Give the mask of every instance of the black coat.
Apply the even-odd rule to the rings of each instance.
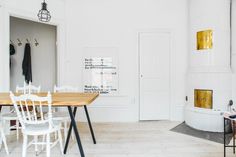
[[[25,82],[27,83],[32,82],[32,74],[31,59],[31,48],[29,43],[28,42],[25,46],[24,56],[22,64],[23,75],[25,76]]]
[[[10,44],[10,68],[11,66],[11,56],[15,54],[15,49],[13,44]]]

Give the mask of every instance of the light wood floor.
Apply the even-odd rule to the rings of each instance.
[[[160,121],[155,122],[126,123],[116,123],[94,124],[94,128],[98,144],[94,145],[87,126],[86,123],[82,123],[79,125],[80,133],[86,157],[223,157],[223,145],[205,140],[196,138],[189,136],[169,131],[172,128],[178,124],[178,122]],[[8,139],[8,145],[11,152],[9,156],[6,155],[3,149],[0,150],[0,157],[17,157],[21,157],[21,146],[22,140],[14,141],[16,138],[10,140]],[[79,151],[75,142],[76,141],[72,141],[69,147],[68,154],[64,156],[72,157],[79,157]],[[62,156],[59,150],[59,145],[52,149],[51,157],[58,157]],[[36,156],[35,155],[33,146],[28,149],[28,157]],[[229,150],[227,157],[236,156]],[[44,157],[46,153],[42,153],[38,156]]]

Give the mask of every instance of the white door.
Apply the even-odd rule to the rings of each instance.
[[[140,33],[139,38],[140,63],[140,120],[165,120],[169,119],[170,113],[170,49],[171,45],[170,38],[170,33],[166,32],[151,32],[149,33]]]

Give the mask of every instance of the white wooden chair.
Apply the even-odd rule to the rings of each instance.
[[[68,130],[68,122],[70,122],[70,117],[68,113],[69,112],[63,111],[57,111],[57,110],[56,108],[52,114],[53,120],[58,120],[63,122],[64,136],[65,141],[66,141]],[[54,88],[54,93],[57,93],[62,92],[67,93],[72,92],[70,93],[77,92],[79,91],[78,88],[73,87],[69,86],[63,86],[59,87],[55,85]],[[74,136],[72,133],[72,137],[74,140]]]
[[[52,100],[50,92],[46,97],[40,97],[35,95],[29,94],[22,95],[18,96],[14,96],[14,95],[11,91],[10,96],[12,101],[18,117],[22,127],[23,139],[23,144],[22,157],[26,157],[27,151],[27,147],[33,144],[35,145],[35,150],[37,153],[38,149],[37,145],[46,145],[46,151],[47,157],[50,157],[50,151],[51,147],[56,145],[59,141],[61,152],[62,153],[63,153],[63,149],[61,131],[61,122],[57,121],[53,121],[52,116],[52,108],[51,106]],[[59,139],[52,143],[50,140],[50,134],[57,132]],[[46,142],[42,141],[43,142],[38,142],[38,136],[46,136]],[[44,105],[44,110],[46,106],[47,107],[48,111],[47,114],[48,114],[47,118],[43,112],[43,107]],[[28,143],[28,136],[32,136],[35,138],[30,142]],[[33,108],[30,112],[29,107]],[[40,109],[37,113],[36,108]]]
[[[2,124],[1,117],[0,118],[0,150],[2,146],[2,142],[4,144],[5,150],[8,155],[9,155],[8,146],[7,145],[6,138],[4,133],[4,129]]]
[[[24,86],[22,87],[21,87],[17,85],[16,89],[16,93],[28,94],[39,93],[41,90],[41,86],[36,86],[32,85],[31,81],[28,85],[24,82]]]
[[[19,124],[19,120],[15,111],[15,109],[13,109],[8,113],[6,113],[2,115],[2,118],[5,125],[6,123],[6,121],[16,121],[16,124],[15,125],[10,127],[10,129],[16,129],[17,139],[18,141],[19,137],[19,131],[20,129]],[[37,87],[32,85],[30,81],[29,85],[27,85],[24,81],[24,85],[25,86],[21,87],[17,85],[16,89],[16,93],[29,94],[35,93],[39,93],[41,89],[41,87],[39,86]]]

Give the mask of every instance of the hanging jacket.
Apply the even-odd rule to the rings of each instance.
[[[10,55],[14,55],[15,53],[15,49],[13,44],[10,44]]]
[[[31,48],[29,43],[26,43],[24,52],[24,56],[23,60],[22,65],[23,74],[25,78],[25,82],[27,83],[32,82],[32,74],[31,59]]]
[[[13,44],[10,44],[10,48],[9,46],[10,50],[9,48],[10,52],[10,68],[11,66],[11,56],[15,54],[15,49]]]

